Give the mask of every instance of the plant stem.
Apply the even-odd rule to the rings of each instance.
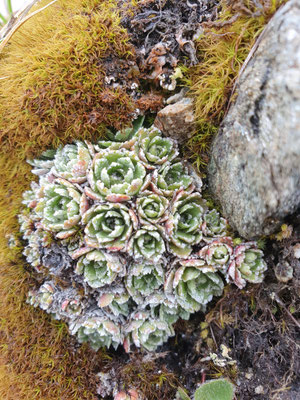
[[[11,0],[6,0],[8,13],[9,13],[9,16],[12,16],[13,13],[12,4]]]

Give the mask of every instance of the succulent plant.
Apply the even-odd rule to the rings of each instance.
[[[157,262],[162,256],[165,250],[165,245],[164,240],[159,230],[155,226],[151,225],[145,225],[135,233],[129,241],[127,250],[129,254],[133,256],[137,260],[143,259],[149,260],[153,262]]]
[[[120,326],[111,320],[108,319],[108,317],[98,311],[95,316],[89,318],[85,318],[81,321],[77,322],[71,329],[72,333],[77,335],[78,341],[81,343],[85,342],[89,342],[91,347],[96,351],[101,347],[106,347],[108,348],[112,345],[116,349],[122,340],[120,329]]]
[[[87,169],[91,160],[91,156],[88,148],[83,142],[77,141],[73,144],[68,144],[58,149],[55,155],[53,162],[54,167],[50,170],[55,176],[63,178],[73,183],[80,183],[85,182],[87,178],[86,173],[87,173]]]
[[[145,164],[156,165],[162,165],[168,161],[172,161],[178,154],[177,145],[172,139],[163,137],[160,131],[156,128],[153,127],[149,129],[140,128],[137,134],[137,140],[134,147],[135,151],[138,156]]]
[[[84,274],[84,279],[90,287],[95,288],[99,288],[112,283],[116,279],[119,274],[124,274],[124,266],[118,257],[104,252],[99,250],[93,250],[79,258],[75,271],[78,274]]]
[[[201,226],[205,204],[200,194],[196,192],[191,194],[180,189],[172,202],[170,216],[166,224],[166,231],[170,238],[170,250],[176,255],[180,257],[187,258],[192,251],[192,246],[199,243],[202,238]]]
[[[38,292],[37,293],[31,292],[32,294],[32,298],[35,303],[39,305],[39,307],[43,309],[43,310],[47,310],[50,306],[52,303],[54,299],[55,286],[50,282],[45,282],[40,288]]]
[[[35,208],[36,213],[41,216],[41,221],[43,228],[50,231],[57,232],[56,237],[62,239],[70,236],[76,233],[76,226],[79,222],[81,218],[80,213],[80,207],[81,195],[72,184],[65,180],[59,178],[52,183],[47,184],[42,188],[43,196],[40,200]]]
[[[173,325],[179,318],[189,319],[190,314],[200,310],[204,311],[207,303],[215,296],[221,296],[223,289],[222,274],[242,288],[247,281],[261,282],[266,265],[262,259],[262,253],[252,242],[242,244],[226,235],[226,222],[215,209],[210,211],[200,192],[203,183],[191,165],[178,159],[177,145],[174,140],[165,137],[155,128],[140,128],[143,117],[134,122],[133,127],[114,133],[107,130],[106,139],[96,144],[77,142],[43,154],[41,160],[30,160],[33,170],[38,177],[38,182],[31,182],[31,188],[22,195],[24,208],[19,216],[20,235],[27,242],[23,252],[27,261],[39,275],[40,288],[30,291],[28,301],[36,307],[40,307],[57,319],[62,319],[68,323],[71,334],[77,334],[79,342],[89,341],[94,349],[122,344],[128,352],[131,344],[152,351],[174,334]]]
[[[156,290],[162,286],[164,282],[164,265],[159,263],[153,264],[144,262],[139,264],[138,263],[131,265],[127,273],[125,280],[126,287],[129,293],[135,301],[139,304],[143,303],[144,299],[142,298],[151,294]]]
[[[212,265],[226,274],[228,264],[230,260],[233,253],[233,246],[234,248],[233,240],[229,237],[222,237],[220,238],[214,239],[211,243],[202,248],[199,252],[199,257],[204,259],[208,265]]]
[[[89,247],[100,248],[106,248],[111,251],[117,251],[121,250],[125,247],[136,223],[136,217],[133,211],[123,204],[117,203],[100,203],[102,204],[92,206],[82,217],[82,223],[86,226],[84,231],[85,233],[85,242]]]
[[[100,140],[95,146],[95,148],[98,152],[103,149],[108,149],[106,148],[117,150],[121,148],[131,149],[137,139],[137,135],[136,134],[142,125],[144,120],[144,116],[140,116],[132,123],[132,127],[125,128],[115,133],[108,129],[106,131],[106,140]]]
[[[214,209],[205,213],[203,217],[202,231],[203,231],[204,240],[209,241],[217,237],[221,237],[226,235],[226,231],[227,223],[226,219],[222,218],[218,212],[218,211]]]
[[[82,310],[82,306],[80,300],[75,298],[74,299],[70,298],[72,299],[66,299],[61,305],[61,314],[66,317],[72,316],[76,316],[80,314]]]
[[[226,379],[216,379],[214,380],[207,381],[201,384],[199,388],[195,392],[193,398],[195,400],[234,400],[234,392],[235,392],[233,384]],[[176,395],[176,399],[187,400],[191,400],[191,398],[187,395],[186,391],[179,387]]]
[[[204,261],[195,259],[188,260],[176,261],[172,268],[169,272],[165,282],[165,290],[166,294],[175,294],[176,300],[181,307],[188,312],[192,313],[198,311],[209,302],[212,300],[213,296],[219,296],[222,294],[224,285],[221,278],[210,265],[206,265]]]
[[[43,152],[40,157],[39,159],[31,160],[27,160],[27,161],[30,165],[34,167],[32,170],[32,173],[38,176],[41,176],[46,174],[50,171],[53,166],[53,160],[56,153],[56,151],[54,150],[48,150],[44,152]]]
[[[168,197],[173,195],[176,190],[182,189],[186,190],[192,185],[193,181],[192,177],[189,175],[187,167],[185,167],[183,163],[177,162],[172,164],[170,163],[165,163],[160,170],[156,170],[154,174],[152,179],[157,190],[159,194],[162,194]]]
[[[168,218],[168,214],[166,213],[167,207],[168,209],[169,201],[165,197],[161,196],[152,192],[147,191],[142,195],[138,197],[136,203],[137,213],[140,219],[141,223],[146,224],[150,223],[155,224],[164,222]]]
[[[145,298],[143,306],[148,309],[150,308],[151,315],[155,318],[158,318],[165,321],[169,324],[173,324],[180,318],[187,320],[189,319],[190,313],[184,310],[177,302],[174,295],[168,294],[168,298],[163,291],[159,291]]]
[[[143,185],[146,174],[145,168],[134,153],[123,149],[118,150],[103,150],[96,154],[93,160],[92,165],[87,174],[87,178],[90,186],[90,188],[86,188],[86,194],[91,198],[95,200],[101,200],[105,199],[109,201],[116,202],[128,201],[133,196],[139,193]]]
[[[267,269],[267,265],[263,259],[263,251],[258,249],[255,242],[250,242],[239,244],[234,250],[233,259],[228,268],[228,279],[232,281],[241,289],[246,285],[246,281],[253,283],[258,283],[262,282],[264,277],[264,273]]]
[[[142,347],[149,351],[154,351],[158,346],[163,344],[169,337],[175,334],[174,330],[171,325],[164,321],[158,319],[152,318],[148,312],[144,311],[136,311],[131,317],[130,321],[124,330],[126,337],[125,336],[124,346],[126,351],[129,351],[132,342],[138,347]]]
[[[106,288],[102,290],[100,296],[99,294],[97,305],[105,311],[111,312],[118,317],[119,315],[128,316],[129,312],[130,304],[129,304],[131,299],[130,295],[124,287],[119,285],[120,286]]]

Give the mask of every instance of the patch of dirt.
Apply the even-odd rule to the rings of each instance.
[[[137,63],[145,78],[160,81],[161,86],[166,89],[172,84],[170,77],[174,72],[175,67],[180,64],[188,66],[194,65],[198,63],[194,42],[201,35],[202,31],[201,24],[206,21],[211,21],[216,18],[219,4],[219,0],[189,0],[185,1],[171,0],[150,0],[139,2],[138,6],[132,7],[127,11],[121,23],[127,30],[131,38],[131,42],[136,49]],[[125,1],[120,1],[120,7],[128,6]]]

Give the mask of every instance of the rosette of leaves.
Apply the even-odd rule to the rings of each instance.
[[[250,242],[246,243],[242,243],[235,247],[233,255],[233,259],[228,268],[228,278],[231,280],[241,289],[246,285],[246,281],[253,283],[261,283],[264,277],[264,273],[267,269],[267,265],[263,259],[263,254],[262,250],[258,249],[255,242]]]
[[[155,193],[146,191],[142,195],[137,198],[136,203],[137,214],[138,214],[141,223],[146,224],[150,223],[155,224],[164,222],[168,218],[168,214],[166,213],[167,207],[168,209],[169,202],[166,198]]]
[[[108,129],[106,131],[106,140],[100,140],[95,146],[95,148],[98,152],[102,149],[108,149],[106,148],[117,150],[121,148],[131,149],[137,139],[136,133],[142,125],[144,120],[144,116],[140,116],[132,123],[132,127],[128,127],[121,130],[115,133]]]
[[[74,317],[80,315],[82,311],[82,304],[80,300],[80,299],[71,297],[64,300],[61,305],[61,314],[66,317]]]
[[[149,261],[156,262],[160,259],[165,251],[165,245],[164,240],[162,236],[157,227],[150,225],[143,225],[141,229],[140,229],[133,235],[128,244],[127,250],[129,254],[133,256],[137,260],[145,259]]]
[[[139,304],[143,303],[144,299],[142,298],[151,294],[156,290],[163,285],[164,279],[164,265],[160,263],[155,264],[143,262],[141,263],[135,263],[130,266],[125,280],[125,284],[127,289],[129,293],[135,301]]]
[[[102,291],[98,299],[98,306],[104,310],[102,311],[114,313],[113,314],[118,317],[120,315],[127,316],[129,315],[130,299],[130,295],[124,287],[119,285],[118,287],[109,287]]]
[[[48,310],[52,303],[53,303],[54,297],[55,289],[54,285],[50,282],[45,282],[39,289],[38,291],[30,291],[29,294],[28,299],[27,301],[32,305],[36,307],[38,306],[44,310]]]
[[[130,321],[126,327],[124,328],[124,332],[126,336],[124,342],[124,347],[127,352],[130,351],[130,346],[133,341],[136,347],[142,347],[149,351],[154,351],[157,347],[161,345],[168,340],[169,337],[175,334],[173,327],[166,322],[156,318],[151,317],[150,313],[146,311],[137,311],[132,314]]]
[[[79,258],[75,271],[78,274],[83,274],[85,280],[91,288],[99,288],[112,283],[119,275],[124,274],[124,266],[118,257],[102,251],[98,250],[93,250]]]
[[[71,327],[71,331],[73,334],[77,333],[78,341],[81,343],[85,342],[89,342],[90,346],[96,351],[103,347],[109,348],[112,344],[115,350],[122,341],[120,326],[109,318],[99,311],[92,313],[96,316],[91,317],[87,317],[76,323]]]
[[[191,194],[182,190],[176,195],[171,205],[170,215],[166,225],[166,231],[170,239],[170,251],[179,257],[186,258],[191,254],[193,245],[198,244],[202,239],[202,235],[201,226],[205,205],[204,201],[199,193],[195,192]]]
[[[120,251],[125,247],[134,227],[137,223],[137,219],[133,211],[123,204],[117,203],[100,203],[102,204],[92,206],[82,217],[82,223],[86,226],[84,231],[85,233],[85,241],[88,246],[96,248],[106,248],[111,251]]]
[[[140,128],[137,134],[137,140],[134,147],[135,151],[138,156],[145,164],[156,165],[161,165],[168,161],[172,161],[178,154],[177,144],[170,138],[163,137],[160,131],[156,127],[152,127],[148,129],[144,128]]]
[[[233,240],[229,237],[222,237],[212,241],[211,243],[204,247],[199,251],[198,255],[205,260],[207,264],[215,267],[225,273],[227,269],[227,265],[229,262],[233,253],[233,246],[234,248]]]
[[[182,189],[186,190],[192,185],[193,181],[192,177],[189,174],[187,167],[186,168],[182,162],[177,162],[172,164],[170,163],[166,163],[162,166],[160,170],[156,170],[154,173],[153,178],[154,185],[159,193],[164,195],[168,197],[172,196],[176,190]]]
[[[41,246],[45,247],[51,244],[51,238],[48,232],[43,231],[40,229],[36,230],[32,231],[28,239],[28,243],[24,250],[22,254],[26,257],[26,261],[34,267],[37,272],[41,272],[41,266],[42,262],[41,257]]]
[[[175,261],[173,267],[168,274],[164,286],[167,297],[174,295],[177,302],[184,310],[190,313],[198,311],[209,302],[212,300],[213,296],[219,296],[222,294],[224,285],[220,276],[214,272],[214,268],[206,264],[205,261],[197,259],[192,259],[188,260],[179,260]]]
[[[53,166],[53,161],[56,151],[56,150],[51,149],[53,150],[48,150],[42,153],[39,159],[29,160],[27,160],[28,164],[29,164],[35,168],[32,169],[32,173],[38,176],[46,175],[51,169]]]
[[[89,150],[85,144],[81,141],[77,141],[73,144],[68,144],[58,149],[55,155],[53,162],[54,165],[51,171],[54,175],[65,179],[73,183],[81,183],[85,182],[87,178],[86,175],[87,169],[91,160],[91,156]]]
[[[123,149],[117,150],[107,149],[109,150],[103,150],[96,154],[92,162],[92,164],[87,174],[87,177],[90,187],[86,187],[86,194],[91,198],[95,200],[101,200],[105,199],[112,202],[121,202],[130,200],[131,197],[139,193],[143,185],[146,174],[145,168],[134,153]]]
[[[163,321],[165,321],[169,324],[173,324],[180,318],[188,320],[190,316],[190,313],[182,309],[182,308],[177,302],[174,295],[168,294],[168,298],[163,291],[158,291],[158,292],[149,296],[144,300],[143,307],[150,308],[151,315],[155,318],[159,318]]]
[[[225,236],[226,234],[227,220],[221,217],[217,210],[213,209],[205,213],[203,217],[202,231],[204,236],[203,239],[209,241],[213,239],[213,238]]]
[[[81,193],[70,183],[63,179],[59,178],[52,183],[45,184],[42,189],[41,199],[40,200],[35,208],[37,215],[41,217],[42,226],[47,230],[51,232],[57,232],[56,237],[60,239],[66,238],[72,235],[77,231],[76,227],[81,219],[80,212]]]

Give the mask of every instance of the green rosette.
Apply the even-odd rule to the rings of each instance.
[[[137,139],[137,135],[136,134],[142,125],[145,117],[144,116],[140,116],[132,123],[132,127],[128,127],[118,131],[115,133],[108,129],[106,131],[106,140],[100,140],[95,146],[95,150],[99,151],[103,149],[118,150],[122,148],[127,149],[131,149]]]
[[[166,322],[155,318],[151,317],[150,313],[146,311],[137,311],[131,315],[130,321],[124,330],[125,335],[124,346],[125,350],[129,352],[131,343],[133,343],[137,348],[142,347],[149,351],[155,351],[157,348],[159,346],[166,342],[170,336],[174,336],[175,333],[173,327]]]
[[[226,272],[233,253],[233,245],[234,247],[233,240],[229,237],[222,237],[216,239],[212,241],[206,246],[201,249],[198,253],[199,257],[204,259],[208,265],[212,265],[225,274]]]
[[[112,313],[117,317],[121,315],[128,316],[130,312],[130,303],[131,301],[130,296],[124,286],[120,285],[115,287],[111,286],[106,288],[102,290],[98,298],[98,303],[97,301],[98,306],[104,310],[105,312]]]
[[[214,209],[213,210],[206,212],[203,217],[203,222],[202,226],[203,238],[206,242],[209,242],[215,238],[220,237],[222,237],[226,235],[227,220],[221,217],[218,211]]]
[[[78,141],[73,144],[68,144],[61,148],[57,150],[53,161],[54,165],[51,171],[55,176],[63,178],[73,183],[84,183],[87,179],[87,169],[91,161],[91,157],[88,147],[82,142]]]
[[[184,310],[190,313],[193,313],[203,309],[206,304],[212,300],[213,296],[219,296],[222,294],[224,285],[221,277],[217,274],[212,266],[206,265],[205,261],[197,259],[191,259],[189,260],[179,260],[175,261],[167,276],[164,287],[166,295],[171,297],[174,295],[177,302]]]
[[[135,233],[129,241],[127,250],[130,255],[134,257],[135,260],[141,260],[145,259],[149,261],[156,262],[161,259],[162,256],[165,251],[165,245],[164,240],[160,232],[157,227],[150,225],[145,225]]]
[[[93,350],[97,351],[101,348],[108,348],[111,346],[113,346],[115,350],[122,341],[122,338],[119,324],[109,319],[104,313],[99,312],[97,313],[93,313],[97,316],[89,317],[85,318],[77,322],[72,326],[70,328],[72,334],[77,333],[77,338],[80,343],[88,342]]]
[[[132,210],[127,207],[123,204],[115,203],[103,203],[105,204],[94,205],[83,215],[82,220],[83,224],[86,225],[84,232],[85,232],[85,242],[89,247],[98,248],[105,248],[111,251],[119,251],[124,249],[133,230],[137,223],[137,218]]]
[[[227,279],[234,282],[241,290],[246,284],[246,281],[253,283],[261,283],[264,278],[264,273],[267,269],[266,263],[263,259],[263,252],[257,248],[257,244],[254,242],[250,242],[246,243],[242,243],[235,247],[233,255],[233,259],[229,266],[227,274]]]
[[[125,281],[125,284],[129,294],[130,294],[136,303],[140,304],[144,301],[143,298],[150,295],[162,286],[164,282],[164,264],[153,264],[144,262],[146,263],[134,263],[129,267]]]
[[[118,276],[124,275],[124,266],[120,259],[117,257],[99,250],[93,250],[79,258],[75,271],[78,274],[83,274],[85,280],[90,287],[95,288],[99,288],[110,284],[115,281]]]
[[[86,194],[91,198],[95,200],[101,200],[105,199],[111,202],[121,202],[130,200],[133,196],[138,194],[143,186],[146,175],[146,170],[136,155],[132,152],[122,149],[118,150],[103,150],[96,154],[94,158],[91,166],[87,174],[87,177],[90,187],[86,187]]]
[[[171,252],[178,257],[188,258],[192,251],[192,246],[199,243],[202,239],[202,234],[201,227],[203,215],[205,208],[205,202],[199,193],[195,192],[191,194],[181,190],[176,195],[171,205],[171,209],[169,218],[165,225],[167,234],[170,239],[169,247]]]
[[[145,164],[156,165],[162,165],[167,162],[172,160],[178,155],[178,151],[176,143],[170,138],[163,137],[160,131],[156,127],[152,127],[148,129],[144,128],[140,128],[137,134],[137,140],[134,147],[135,152],[138,156]]]
[[[172,164],[166,163],[162,166],[160,170],[154,172],[152,180],[155,188],[158,193],[163,195],[167,197],[173,196],[174,192],[180,189],[188,190],[193,183],[193,178],[189,174],[187,167],[181,162],[177,162]]]
[[[76,227],[81,219],[81,209],[82,195],[72,184],[65,180],[60,178],[51,183],[47,183],[43,185],[39,194],[40,198],[34,210],[41,219],[41,223],[44,229],[56,233],[56,237],[60,239],[64,239],[72,235],[77,231]]]
[[[141,223],[146,224],[150,223],[155,224],[164,222],[168,217],[168,215],[166,211],[170,202],[164,197],[154,193],[146,191],[142,196],[137,198],[136,205],[137,213],[140,219]]]

